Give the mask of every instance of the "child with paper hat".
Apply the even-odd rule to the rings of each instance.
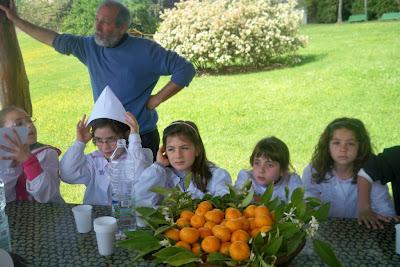
[[[72,184],[85,184],[86,189],[83,201],[84,204],[100,205],[111,205],[111,200],[109,170],[109,159],[116,147],[117,140],[122,138],[129,139],[129,150],[136,165],[136,169],[138,173],[148,166],[152,164],[152,153],[150,149],[146,148],[142,148],[139,132],[139,127],[135,117],[130,113],[125,111],[121,103],[108,86],[107,86],[95,103],[92,113],[87,121],[85,114],[77,125],[76,136],[76,140],[64,155],[61,160],[60,165],[61,178],[64,182]],[[85,145],[92,139],[98,150],[86,155],[84,153]],[[144,190],[136,192],[145,194],[152,186],[152,180],[150,179],[144,183],[140,183]]]

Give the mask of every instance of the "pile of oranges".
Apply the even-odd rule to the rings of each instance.
[[[260,205],[250,205],[243,210],[243,212],[238,209],[230,207],[224,211],[214,208],[212,204],[208,201],[204,201],[199,203],[195,211],[184,210],[180,213],[180,217],[176,222],[177,228],[171,228],[163,234],[176,242],[175,246],[181,247],[191,251],[198,256],[205,253],[219,252],[230,257],[236,261],[244,261],[249,259],[250,253],[249,241],[251,237],[255,237],[258,233],[263,232],[265,233],[271,230],[274,220],[274,214],[270,212],[266,206]]]

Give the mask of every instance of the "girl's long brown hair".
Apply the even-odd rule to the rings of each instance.
[[[314,150],[312,157],[311,164],[315,171],[313,174],[313,179],[317,184],[327,180],[325,177],[327,173],[332,171],[334,162],[330,154],[329,145],[332,139],[334,131],[338,129],[347,129],[353,132],[359,144],[358,154],[353,163],[353,183],[357,182],[356,181],[357,174],[363,164],[372,152],[372,147],[369,135],[362,121],[355,118],[342,117],[334,120],[330,123],[328,125],[320,136],[319,141]]]

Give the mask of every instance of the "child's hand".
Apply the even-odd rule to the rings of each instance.
[[[381,222],[388,222],[392,219],[389,217],[387,217],[374,212],[370,209],[365,209],[367,210],[363,210],[359,211],[358,217],[358,221],[359,225],[360,225],[364,224],[367,228],[378,229],[378,228],[383,230],[384,226]]]
[[[161,146],[157,153],[156,160],[156,162],[165,167],[169,166],[170,164],[168,157],[166,155],[165,151],[165,147],[163,146]]]
[[[6,134],[2,137],[7,141],[9,145],[8,146],[0,145],[0,149],[1,149],[7,152],[11,153],[11,155],[6,157],[1,157],[0,159],[3,160],[11,160],[14,162],[21,163],[27,160],[32,155],[30,151],[29,144],[23,144],[17,133],[15,129],[12,129],[13,133],[12,137]]]
[[[76,136],[77,140],[82,142],[86,144],[92,137],[90,131],[90,127],[88,126],[86,126],[87,121],[86,116],[86,114],[84,114],[81,120],[78,122],[76,132]]]
[[[126,112],[125,116],[125,120],[128,125],[129,125],[130,129],[130,133],[139,133],[139,126],[137,121],[135,117],[132,113],[128,112]]]

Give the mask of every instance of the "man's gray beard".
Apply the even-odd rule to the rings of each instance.
[[[117,43],[121,40],[116,37],[115,36],[110,38],[106,40],[103,40],[99,39],[95,34],[95,43],[100,46],[106,47],[108,48],[116,46],[117,44]]]

